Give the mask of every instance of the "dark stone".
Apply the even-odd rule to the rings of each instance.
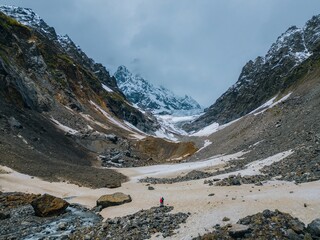
[[[307,229],[311,234],[313,236],[320,237],[320,218],[313,220],[309,225],[308,223]]]
[[[0,220],[2,220],[10,218],[10,214],[9,213],[1,212],[0,213]]]

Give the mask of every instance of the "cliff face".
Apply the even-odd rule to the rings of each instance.
[[[205,114],[192,123],[185,126],[186,130],[198,130],[216,121],[221,124],[229,122],[238,118],[252,111],[274,96],[283,88],[288,86],[284,84],[288,75],[304,61],[310,57],[319,43],[320,37],[320,14],[309,20],[303,28],[291,27],[277,39],[264,57],[258,57],[253,61],[249,61],[243,68],[237,82],[225,92],[222,96],[218,98],[216,102],[207,109]]]
[[[127,121],[143,131],[148,132],[154,132],[157,128],[156,120],[146,116],[128,103],[125,97],[118,88],[115,79],[108,73],[103,65],[96,63],[85,54],[80,48],[76,46],[68,36],[63,36],[57,35],[54,29],[50,27],[37,15],[28,9],[4,6],[0,10],[15,18],[18,22],[3,16],[1,43],[2,61],[1,68],[6,82],[6,86],[10,86],[11,90],[17,92],[21,97],[24,105],[39,111],[45,111],[54,110],[54,107],[60,104],[67,106],[78,111],[86,111],[87,106],[93,107],[89,103],[93,101],[103,107],[107,106],[108,110],[117,118]],[[4,90],[4,94],[8,91]]]

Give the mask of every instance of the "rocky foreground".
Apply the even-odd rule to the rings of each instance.
[[[190,213],[179,213],[171,214],[173,206],[156,207],[146,210],[142,210],[134,214],[112,219],[102,222],[103,218],[96,211],[101,207],[108,207],[126,203],[125,196],[118,193],[113,195],[105,195],[97,201],[97,207],[92,210],[90,210],[80,205],[68,203],[64,200],[47,194],[41,195],[18,193],[15,192],[11,193],[1,193],[0,198],[0,239],[146,239],[150,238],[152,234],[160,234],[164,237],[173,236],[174,230],[179,228],[179,224],[185,223]]]
[[[184,228],[179,229],[181,224],[186,222],[191,213],[169,213],[173,210],[173,206],[155,207],[145,210],[141,210],[133,214],[122,217],[118,217],[102,222],[102,218],[97,211],[97,208],[90,210],[82,206],[75,204],[70,204],[65,200],[51,196],[46,194],[42,195],[28,194],[14,192],[12,193],[0,193],[0,239],[112,239],[148,239],[153,236],[167,238],[173,238],[176,231],[186,231],[186,236],[188,236],[187,230]],[[241,219],[235,224],[229,223],[230,219],[225,217],[223,220],[225,224],[218,224],[213,227],[214,230],[210,233],[194,238],[195,240],[218,239],[246,239],[250,240],[257,239],[301,239],[305,240],[320,239],[320,218],[314,220],[306,226],[304,223],[288,214],[276,210],[274,211],[267,210]],[[114,202],[119,193],[104,196],[104,201],[110,201]],[[101,199],[97,203],[97,207],[101,206]],[[123,201],[124,196],[122,195],[119,201]]]

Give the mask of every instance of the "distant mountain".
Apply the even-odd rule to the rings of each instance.
[[[169,90],[161,86],[157,87],[155,86],[139,75],[134,75],[124,66],[120,66],[115,73],[114,76],[116,78],[118,85],[121,90],[130,101],[135,104],[140,108],[144,110],[150,111],[156,114],[170,114],[177,113],[182,111],[187,113],[187,111],[197,113],[201,111],[200,105],[191,97],[186,95],[183,97],[179,97]]]
[[[198,130],[214,122],[222,124],[236,119],[252,111],[277,94],[279,91],[293,83],[292,80],[287,79],[290,73],[313,54],[314,49],[319,45],[320,35],[320,15],[311,18],[302,29],[295,26],[290,27],[286,32],[282,34],[272,46],[264,57],[258,57],[253,61],[251,60],[244,66],[237,82],[225,92],[222,96],[217,99],[215,103],[206,110],[206,113],[190,124],[185,125],[185,129],[189,131]]]

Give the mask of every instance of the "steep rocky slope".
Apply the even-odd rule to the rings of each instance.
[[[205,134],[201,137],[202,141],[210,141],[210,145],[194,155],[192,159],[201,159],[210,157],[215,155],[245,151],[248,153],[243,156],[243,160],[231,161],[229,165],[231,171],[235,169],[242,168],[247,164],[258,159],[263,159],[281,152],[292,150],[293,154],[289,157],[283,160],[263,169],[267,179],[274,177],[284,180],[293,181],[300,183],[303,182],[316,181],[320,179],[320,173],[319,169],[320,163],[320,151],[319,146],[320,138],[319,134],[320,130],[320,118],[318,110],[320,102],[320,45],[313,50],[313,55],[293,70],[284,80],[284,85],[289,87],[285,87],[279,94],[278,99],[290,95],[286,100],[268,108],[258,110],[243,117],[239,120],[212,134]]]
[[[129,100],[140,108],[144,110],[150,111],[156,114],[177,114],[181,112],[187,113],[185,112],[197,113],[201,111],[201,107],[192,97],[188,96],[181,97],[177,96],[169,90],[161,86],[157,87],[153,85],[142,77],[138,75],[134,75],[124,66],[120,66],[117,70],[114,75],[117,81],[119,87]]]
[[[287,87],[294,82],[286,81],[287,77],[304,61],[310,57],[314,53],[315,49],[319,43],[320,37],[320,14],[310,19],[303,28],[291,27],[277,39],[264,57],[257,57],[254,61],[250,61],[244,66],[237,82],[231,87],[211,106],[206,111],[206,113],[190,124],[186,125],[184,128],[190,131],[200,129],[214,122],[221,124],[229,122],[238,118],[252,111],[277,94],[282,89]]]
[[[99,187],[107,186],[112,187],[119,186],[121,181],[126,179],[123,175],[107,170],[92,168],[93,165],[101,166],[101,161],[108,162],[118,166],[125,165],[141,165],[155,161],[165,160],[191,154],[195,151],[195,147],[187,143],[158,142],[158,138],[150,136],[160,128],[155,118],[138,110],[129,103],[118,88],[116,82],[101,64],[97,64],[89,58],[67,37],[61,37],[38,16],[29,9],[4,6],[0,7],[0,124],[1,128],[0,145],[0,165],[5,165],[13,168],[21,172],[53,180],[66,180],[90,186]],[[144,145],[147,140],[153,142],[157,153],[153,152],[140,152],[137,146]],[[167,143],[175,150],[166,151]],[[1,12],[7,13],[18,20],[11,18]]]

